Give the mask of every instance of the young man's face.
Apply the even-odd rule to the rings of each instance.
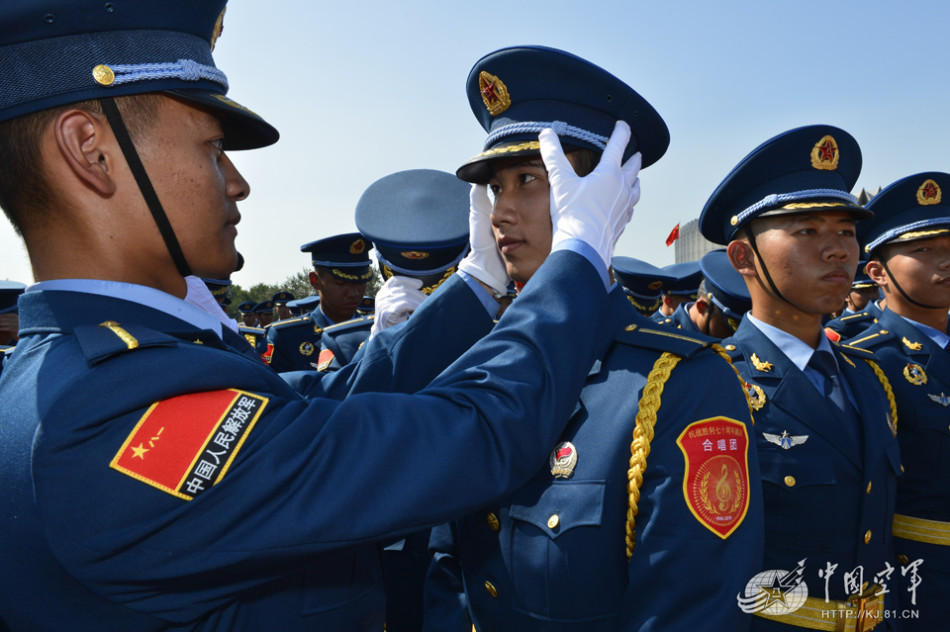
[[[760,254],[778,290],[796,310],[812,316],[827,314],[841,309],[856,271],[859,249],[855,234],[855,221],[849,213],[841,211],[828,211],[761,218],[754,221],[752,227]],[[773,294],[761,268],[761,262],[756,261],[757,280],[749,285],[754,307],[774,312],[788,313],[789,304]]]
[[[882,255],[885,259],[888,267],[897,282],[911,298],[926,305],[950,307],[950,235],[941,235],[932,238],[888,244],[882,248]],[[899,305],[906,303],[906,299],[898,292],[878,261],[872,259],[867,268],[869,276],[883,288],[887,297],[889,307],[899,309]]]
[[[527,282],[551,251],[552,233],[549,200],[549,185],[546,170],[541,159],[537,157],[498,161],[494,167],[494,173],[488,184],[494,198],[493,211],[491,217],[495,240],[505,262],[508,275],[515,281]]]
[[[324,269],[310,273],[311,284],[317,291],[320,297],[320,307],[329,318],[336,322],[350,319],[360,304],[366,287],[366,282],[355,282],[344,281],[335,277]]]
[[[137,137],[135,143],[152,183],[167,214],[193,273],[205,277],[226,278],[235,270],[238,258],[234,243],[240,218],[236,203],[249,195],[249,186],[222,150],[223,134],[218,120],[207,112],[172,98],[163,98],[153,123]]]

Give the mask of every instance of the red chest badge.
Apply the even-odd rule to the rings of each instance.
[[[683,492],[687,506],[700,523],[721,538],[726,539],[737,529],[744,519],[749,505],[748,436],[745,425],[738,421],[724,417],[717,417],[691,423],[678,437],[677,442],[684,456]]]

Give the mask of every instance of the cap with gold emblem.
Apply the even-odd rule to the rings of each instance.
[[[672,283],[676,280],[669,276],[661,269],[647,262],[630,257],[622,256],[614,256],[612,260],[612,268],[622,286],[628,299],[641,314],[650,315],[658,309],[661,302],[661,295],[667,285]]]
[[[75,102],[150,92],[163,92],[208,108],[220,119],[225,132],[224,149],[246,149],[273,144],[278,138],[278,132],[258,115],[227,97],[228,83],[225,74],[215,66],[211,50],[222,31],[226,0],[176,3],[173,10],[165,0],[7,0],[0,11],[0,121]]]
[[[430,292],[451,273],[469,248],[469,185],[449,173],[428,169],[415,169],[389,174],[369,186],[358,201],[355,212],[355,222],[359,231],[373,242],[383,278],[389,279],[393,274],[423,279],[423,292]]]
[[[700,215],[699,228],[704,237],[717,244],[728,244],[740,230],[755,218],[784,214],[847,210],[860,219],[871,215],[850,192],[858,177],[863,161],[857,141],[842,129],[827,125],[813,125],[794,129],[775,136],[752,151],[730,172],[710,197]]]
[[[950,186],[950,174],[941,172],[925,172],[903,178],[884,188],[869,201],[867,207],[875,213],[874,219],[861,228],[860,234],[862,239],[864,252],[869,254],[875,249],[887,243],[909,241],[950,233],[950,202],[943,199],[943,191]]]
[[[470,106],[483,128],[489,133],[481,153],[468,161],[456,171],[458,177],[470,182],[485,183],[490,178],[489,160],[539,153],[538,133],[546,128],[552,128],[558,135],[565,150],[584,148],[599,152],[603,150],[617,120],[625,120],[630,126],[632,134],[623,159],[641,151],[643,168],[653,164],[664,154],[669,144],[669,133],[665,122],[648,102],[624,82],[594,64],[565,51],[539,46],[518,46],[495,51],[480,59],[471,70],[466,84]]]
[[[310,242],[301,246],[301,252],[310,252],[314,268],[323,268],[327,270],[335,277],[343,281],[356,282],[367,282],[372,276],[368,252],[372,247],[372,243],[360,233],[346,233]]]

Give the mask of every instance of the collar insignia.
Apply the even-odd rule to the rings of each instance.
[[[760,360],[758,356],[754,352],[750,357],[750,361],[751,361],[755,369],[761,372],[769,372],[772,370],[773,366],[771,362],[765,361]]]
[[[783,449],[787,450],[794,446],[804,444],[807,440],[809,435],[792,436],[788,434],[787,430],[783,430],[782,434],[778,435],[769,433],[763,433],[763,437],[769,442],[779,446]]]
[[[923,368],[919,364],[909,363],[903,368],[903,375],[908,382],[915,385],[923,385],[927,383],[927,376]]]
[[[571,443],[566,441],[558,444],[552,452],[549,458],[549,462],[552,476],[559,478],[568,478],[572,475],[578,460],[576,447]]]
[[[932,394],[928,394],[928,397],[933,401],[945,407],[950,406],[950,396],[948,396],[942,392],[938,395]]]
[[[511,104],[511,100],[507,87],[501,79],[485,71],[481,71],[479,77],[479,86],[481,95],[484,103],[489,112],[493,116],[497,116],[509,108]]]
[[[918,342],[912,342],[905,337],[902,337],[902,343],[909,349],[914,351],[918,351],[922,349],[922,344]]]
[[[839,155],[838,146],[834,138],[830,135],[824,135],[814,146],[811,151],[810,157],[812,166],[816,169],[821,170],[834,170],[838,167]]]
[[[926,179],[917,190],[916,197],[918,204],[923,206],[940,204],[942,197],[942,192],[938,184],[933,179]]]
[[[757,411],[764,407],[766,401],[766,397],[764,391],[759,385],[749,382],[744,383],[749,404],[753,411]]]

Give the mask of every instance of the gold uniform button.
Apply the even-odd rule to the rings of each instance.
[[[491,512],[487,514],[486,519],[491,530],[497,533],[500,529],[500,523],[498,517],[493,513]]]
[[[902,475],[905,471],[904,467],[901,463],[900,468]]]
[[[738,224],[738,217],[734,215],[730,219],[730,225],[735,226]]]
[[[101,85],[108,86],[113,84],[115,80],[115,72],[107,65],[101,64],[94,67],[92,71],[93,77],[96,82]]]
[[[888,330],[884,329],[881,329],[880,332],[881,335],[885,335],[889,333]]]
[[[899,554],[898,556],[897,554],[897,559],[900,564],[904,566],[906,566],[909,562],[910,561],[908,556],[904,554]]]
[[[864,539],[865,544],[868,544],[871,540],[872,536],[872,532],[871,530],[867,530],[865,534]]]
[[[789,475],[784,477],[784,483],[789,487],[794,487],[796,483],[796,480],[794,476]]]
[[[872,487],[872,483],[873,482],[869,481],[867,487],[867,491],[866,489],[867,494],[870,494]]]
[[[559,523],[559,514],[552,514],[549,518],[547,522],[547,526],[552,530],[558,527]]]
[[[486,580],[484,583],[484,586],[489,595],[493,598],[498,598],[498,592],[495,586],[491,582]]]
[[[723,348],[727,351],[734,351],[736,350],[736,346],[732,344],[728,344]]]

